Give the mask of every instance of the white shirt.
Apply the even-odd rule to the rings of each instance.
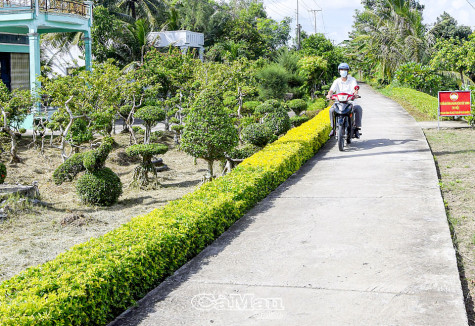
[[[357,82],[355,78],[348,74],[346,82],[341,79],[343,78],[339,78],[334,81],[330,89],[334,94],[343,93],[353,94],[357,85]]]

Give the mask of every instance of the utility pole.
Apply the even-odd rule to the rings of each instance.
[[[309,10],[310,13],[311,11],[314,15],[314,32],[316,35],[317,31],[317,26],[316,13],[322,11],[321,9],[317,10],[315,9],[313,10]]]
[[[297,50],[300,50],[300,32],[299,15],[299,0],[297,0],[296,10],[297,30]]]

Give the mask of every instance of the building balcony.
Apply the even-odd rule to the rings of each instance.
[[[39,13],[46,13],[63,14],[81,16],[85,18],[89,18],[91,14],[90,10],[91,6],[85,3],[76,1],[60,0],[0,0],[0,15],[3,15],[34,12],[37,6]]]

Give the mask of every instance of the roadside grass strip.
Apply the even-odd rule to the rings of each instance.
[[[409,108],[420,112],[424,114],[428,117],[432,119],[437,119],[438,111],[438,100],[437,98],[427,94],[410,88],[406,88],[389,86],[378,90],[379,92],[388,97],[389,97],[397,102],[406,109],[409,105]]]
[[[229,174],[203,185],[195,191],[145,215],[136,217],[129,222],[106,234],[75,246],[45,264],[29,268],[10,279],[0,284],[0,325],[104,325],[133,304],[212,242],[246,212],[295,172],[327,141],[330,128],[327,108],[311,120],[291,130],[287,134],[244,161]]]

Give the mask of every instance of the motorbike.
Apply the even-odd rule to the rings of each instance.
[[[340,93],[332,96],[332,98],[335,102],[334,107],[335,107],[334,114],[333,129],[333,133],[336,137],[338,143],[338,147],[340,151],[344,151],[345,139],[348,146],[351,142],[352,138],[359,138],[359,132],[355,125],[353,101],[361,96],[352,94],[344,93]]]

